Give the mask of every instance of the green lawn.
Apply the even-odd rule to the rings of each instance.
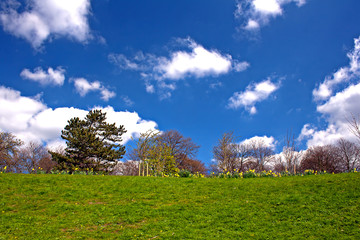
[[[355,173],[332,175],[302,176],[275,178],[235,179],[201,178],[169,178],[71,175],[34,175],[0,174],[0,239],[360,239],[360,173]]]

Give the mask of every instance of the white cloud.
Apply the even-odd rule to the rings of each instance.
[[[360,82],[356,85],[351,85],[342,91],[337,93],[326,102],[324,104],[317,107],[317,111],[322,114],[325,118],[328,125],[325,130],[320,130],[307,124],[303,127],[302,131],[299,137],[300,140],[305,139],[307,140],[307,145],[310,146],[322,145],[331,144],[335,143],[338,139],[342,137],[353,141],[355,140],[353,134],[349,130],[349,125],[347,119],[352,114],[360,114]]]
[[[127,96],[121,96],[121,98],[124,102],[126,106],[133,106],[135,103]]]
[[[61,36],[67,37],[83,43],[87,41],[91,36],[87,17],[90,13],[90,0],[32,0],[26,1],[26,6],[22,7],[25,11],[21,12],[18,11],[21,5],[19,2],[12,0],[7,0],[7,5],[0,13],[0,22],[3,26],[4,30],[12,34],[17,37],[23,38],[30,42],[34,48],[38,48],[48,39]]]
[[[257,111],[255,107],[255,104],[266,99],[275,91],[280,87],[278,83],[275,83],[271,82],[270,78],[267,79],[259,83],[257,83],[253,85],[249,85],[244,92],[235,92],[232,97],[229,98],[228,103],[228,107],[231,108],[236,109],[242,107],[243,107],[251,113],[249,114],[255,114]]]
[[[325,100],[332,96],[334,88],[339,84],[348,82],[354,79],[357,79],[360,75],[360,37],[354,39],[354,49],[350,52],[347,55],[350,60],[349,65],[344,67],[339,68],[332,76],[327,76],[324,81],[324,82],[319,85],[319,87],[313,90],[313,95],[316,100]]]
[[[271,135],[271,137],[263,136],[262,137],[258,136],[254,136],[254,137],[247,139],[241,142],[241,144],[251,144],[253,142],[260,142],[264,143],[265,146],[271,148],[273,150],[275,149],[277,142]]]
[[[326,77],[324,82],[320,84],[318,88],[313,90],[313,95],[316,100],[323,100],[322,102],[318,101],[317,112],[323,115],[327,127],[320,129],[309,124],[304,125],[298,140],[306,140],[308,146],[325,145],[334,143],[340,138],[348,139],[355,142],[355,138],[349,130],[349,125],[347,119],[353,114],[360,114],[360,85],[359,81],[360,77],[360,36],[356,39],[354,39],[354,49],[350,52],[347,55],[350,60],[349,65],[338,69],[335,73],[330,76]]]
[[[242,28],[249,31],[258,30],[260,27],[269,23],[270,19],[283,14],[284,11],[283,8],[284,5],[294,2],[299,7],[305,4],[307,0],[244,0],[242,1],[238,1],[236,10],[234,14],[236,18],[241,19],[244,23]]]
[[[106,88],[98,81],[90,82],[88,81],[84,78],[74,78],[76,79],[71,79],[71,81],[74,81],[74,85],[76,89],[77,92],[83,97],[88,93],[91,91],[99,91],[101,95],[101,97],[104,101],[108,101],[109,99],[114,97],[116,96],[115,92],[111,91]]]
[[[109,54],[108,58],[110,62],[111,62],[117,65],[119,68],[127,70],[140,70],[142,69],[140,65],[134,61],[129,60],[124,54],[117,54],[111,53],[113,54]]]
[[[146,92],[151,93],[151,94],[155,92],[155,89],[154,85],[146,83]]]
[[[115,97],[116,95],[116,93],[107,89],[103,87],[102,87],[100,91],[101,97],[102,100],[107,101],[111,98]]]
[[[209,85],[210,89],[217,89],[223,86],[223,83],[219,81],[212,83]]]
[[[245,61],[241,62],[239,62],[235,60],[234,59],[233,66],[234,71],[239,72],[245,71],[246,69],[250,67],[250,64],[249,63]]]
[[[256,30],[260,28],[260,24],[255,20],[251,19],[249,19],[247,24],[244,28],[247,30]]]
[[[42,103],[34,98],[26,97],[21,96],[20,92],[7,88],[0,86],[0,129],[16,133],[22,132],[22,130],[28,128],[28,123],[35,114],[46,109],[46,106]]]
[[[83,118],[88,112],[87,110],[70,107],[57,108],[53,109],[48,107],[40,101],[30,97],[21,96],[20,92],[0,86],[0,130],[10,132],[14,134],[25,142],[32,141],[39,141],[47,143],[52,149],[63,142],[60,138],[61,132],[64,128],[70,118],[77,117]],[[123,125],[127,131],[123,136],[123,143],[125,143],[133,137],[139,136],[140,133],[145,132],[150,129],[155,130],[157,126],[156,122],[142,119],[136,112],[129,112],[115,111],[111,106],[106,107],[96,107],[107,113],[107,122],[112,123],[116,123],[116,125]]]
[[[64,84],[65,76],[64,77],[65,70],[61,68],[63,67],[58,67],[55,69],[49,67],[47,71],[45,72],[41,67],[36,67],[32,73],[29,69],[24,69],[20,74],[20,76],[24,79],[32,80],[33,81],[38,82],[43,85],[56,85],[61,86]]]
[[[198,78],[210,75],[215,75],[215,76],[226,73],[230,71],[232,66],[232,60],[230,55],[222,55],[215,50],[208,50],[204,48],[204,47],[193,42],[190,46],[192,47],[191,52],[179,51],[172,53],[170,59],[165,60],[160,63],[156,68],[160,75],[160,78],[165,79],[173,79],[175,80],[184,78],[188,76],[194,76]]]
[[[241,62],[233,59],[231,55],[227,54],[222,54],[217,50],[211,49],[207,49],[190,38],[181,39],[179,38],[174,42],[187,50],[169,51],[169,57],[160,56],[156,56],[152,54],[146,54],[139,52],[131,59],[122,54],[115,54],[113,53],[108,56],[109,61],[117,65],[120,69],[127,70],[139,71],[141,75],[145,80],[146,92],[151,93],[158,92],[163,99],[166,96],[171,96],[170,91],[176,89],[175,81],[190,77],[201,78],[209,76],[217,76],[228,73],[232,71],[240,72],[245,70],[251,65],[245,61]]]
[[[275,0],[253,0],[252,3],[252,5],[255,10],[256,11],[261,13],[265,15],[280,15],[282,14],[282,10],[279,1]]]

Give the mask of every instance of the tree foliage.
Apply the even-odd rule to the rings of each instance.
[[[138,161],[138,165],[140,166],[140,174],[145,175],[154,175],[169,174],[177,172],[176,162],[175,157],[171,148],[167,143],[163,142],[160,136],[160,132],[151,130],[144,133],[140,134],[139,138],[135,140],[135,146],[130,150],[129,158],[132,160]]]
[[[55,152],[51,152],[53,159],[57,161],[58,164],[56,168],[59,170],[65,170],[74,171],[75,169],[84,170],[93,169],[93,171],[110,171],[112,166],[117,163],[115,162],[122,158],[125,153],[125,147],[119,143],[122,141],[121,135],[127,132],[122,124],[118,127],[114,124],[116,123],[110,124],[106,122],[106,113],[104,113],[100,110],[91,110],[86,116],[84,120],[80,119],[77,117],[70,119],[62,132],[61,137],[65,140],[67,145],[64,155]]]

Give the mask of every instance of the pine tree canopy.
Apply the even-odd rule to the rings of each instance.
[[[122,140],[121,136],[126,132],[123,125],[116,127],[115,123],[111,124],[106,122],[106,113],[104,113],[100,110],[91,110],[86,116],[84,120],[80,119],[77,117],[70,119],[62,132],[61,137],[66,141],[67,147],[65,150],[65,154],[62,154],[51,152],[53,157],[58,163],[58,170],[67,170],[74,171],[76,168],[80,170],[86,170],[93,169],[93,171],[104,171],[108,172],[117,160],[121,159],[125,153],[125,146],[119,144]]]

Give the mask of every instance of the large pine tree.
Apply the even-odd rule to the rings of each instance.
[[[122,140],[121,136],[126,132],[123,125],[116,127],[115,123],[111,124],[106,122],[106,113],[104,113],[100,110],[92,110],[87,115],[83,121],[77,117],[70,119],[62,132],[61,137],[66,141],[67,147],[65,150],[65,154],[62,154],[51,152],[53,159],[58,162],[57,170],[66,170],[71,172],[77,169],[87,171],[91,169],[94,171],[103,171],[108,172],[117,160],[121,159],[125,153],[125,146],[119,144]]]

